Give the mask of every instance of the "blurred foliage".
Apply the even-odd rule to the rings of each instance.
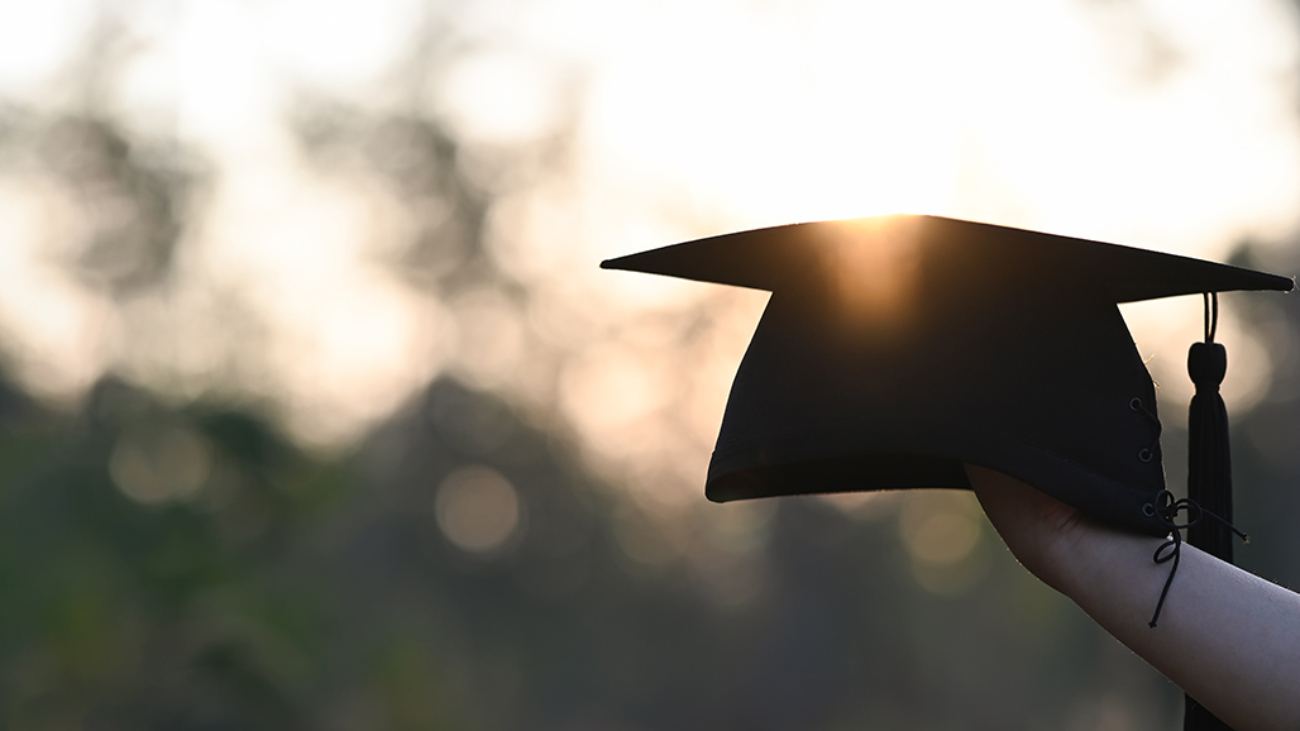
[[[818,499],[780,501],[772,515],[713,545],[697,536],[690,559],[649,563],[634,558],[621,534],[626,508],[583,474],[560,442],[520,421],[505,402],[440,380],[348,457],[325,461],[304,454],[256,417],[210,404],[170,406],[138,388],[106,379],[75,413],[51,413],[5,387],[0,444],[0,669],[5,679],[0,700],[7,728],[151,728],[760,729],[1069,727],[1099,684],[1133,676],[1134,665],[1063,599],[1038,586],[1002,553],[985,548],[993,565],[981,583],[958,598],[933,595],[913,580],[906,551],[880,516],[866,524]],[[481,556],[459,549],[439,532],[432,506],[442,478],[467,465],[489,465],[516,487],[526,515],[522,537],[505,552]],[[739,601],[717,591],[738,575],[749,575],[752,589]],[[1137,674],[1137,691],[1170,700],[1170,692]],[[738,506],[710,506],[680,519],[701,520]],[[131,484],[141,473],[159,482],[153,493]],[[198,446],[178,461],[176,434]],[[123,466],[125,453],[140,456],[136,472]]]
[[[94,118],[67,117],[45,128],[37,146],[44,168],[54,174],[75,195],[77,208],[90,218],[88,236],[72,251],[67,253],[69,267],[93,285],[100,285],[119,297],[142,287],[157,283],[167,272],[182,229],[183,205],[191,192],[195,173],[183,165],[158,155],[153,159],[134,149],[115,126]]]
[[[118,120],[113,97],[118,77],[139,43],[125,30],[122,16],[130,7],[104,3],[90,10],[94,20],[61,85],[62,103],[54,107],[24,105],[15,100],[0,100],[0,173],[24,176],[26,183],[52,183],[66,200],[64,237],[49,247],[49,260],[73,274],[85,287],[123,301],[166,280],[184,229],[195,224],[199,193],[210,173],[200,152],[154,134],[140,134]]]
[[[384,183],[412,214],[416,224],[409,240],[393,245],[388,257],[392,267],[415,285],[446,290],[477,284],[480,279],[500,277],[482,247],[484,230],[492,196],[464,174],[464,148],[445,126],[426,114],[374,115],[323,99],[303,103],[294,121],[295,130],[305,152],[316,164],[346,174],[368,173]]]
[[[196,191],[205,177],[199,156],[192,151],[151,140],[133,140],[129,132],[105,116],[76,112],[45,114],[13,107],[0,111],[0,164],[5,173],[24,175],[29,183],[43,178],[57,186],[74,218],[63,222],[68,234],[46,253],[49,261],[69,272],[87,288],[123,300],[166,279]]]

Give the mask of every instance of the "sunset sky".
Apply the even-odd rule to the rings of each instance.
[[[110,81],[89,96],[127,129],[201,150],[214,174],[202,218],[192,230],[169,291],[122,309],[47,264],[48,247],[80,235],[68,202],[35,171],[10,171],[0,178],[0,318],[9,360],[29,387],[55,400],[73,398],[107,370],[189,399],[213,387],[217,362],[237,362],[238,388],[278,405],[289,428],[312,444],[343,445],[442,371],[560,413],[605,454],[617,454],[661,412],[674,409],[691,424],[686,475],[700,471],[732,372],[764,298],[741,293],[713,301],[717,336],[683,368],[681,352],[668,349],[675,316],[716,295],[704,286],[597,270],[600,259],[693,237],[761,225],[898,212],[934,213],[1208,257],[1223,257],[1241,240],[1282,241],[1294,233],[1300,198],[1300,133],[1295,96],[1299,25],[1291,5],[1277,0],[997,0],[993,2],[608,2],[568,0],[422,4],[413,0],[109,2],[54,0],[0,5],[0,99],[30,111],[75,112],[87,103],[87,91],[69,83],[90,33],[109,24],[126,39]],[[287,125],[298,101],[311,93],[370,110],[414,110],[440,119],[484,159],[524,160],[539,140],[570,139],[562,163],[524,176],[528,184],[496,192],[488,243],[502,266],[534,292],[524,313],[487,290],[450,300],[403,287],[373,256],[406,223],[374,186],[321,171],[305,161]],[[1199,300],[1127,309],[1141,350],[1166,391],[1181,400],[1181,353],[1199,330]],[[271,334],[266,350],[244,353],[209,306],[214,293],[233,291]],[[1269,365],[1264,347],[1236,339],[1229,311],[1223,337],[1235,349],[1228,398],[1248,402]],[[552,383],[525,373],[534,341],[565,352]],[[437,28],[447,47],[421,56],[412,48],[418,28]],[[427,77],[418,90],[392,80],[414,62]],[[685,386],[672,373],[692,372]]]

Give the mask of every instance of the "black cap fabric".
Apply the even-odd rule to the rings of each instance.
[[[973,463],[1012,475],[1104,521],[1157,536],[1169,531],[1149,507],[1164,485],[1154,388],[1116,303],[1207,292],[1292,289],[1288,278],[1180,256],[1010,228],[929,216],[889,216],[780,226],[702,239],[603,262],[602,268],[632,270],[767,290],[774,292],[736,376],[708,474],[705,494],[715,502],[779,495],[930,487],[969,488],[962,463]]]

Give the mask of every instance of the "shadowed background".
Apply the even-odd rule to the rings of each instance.
[[[803,220],[905,211],[969,218],[1212,258],[1290,275],[1300,269],[1296,235],[1300,180],[1300,19],[1285,1],[1089,0],[889,3],[491,1],[62,1],[0,4],[0,723],[11,729],[1100,729],[1177,728],[1182,694],[1013,563],[970,495],[945,492],[707,504],[703,478],[729,384],[767,294],[598,270],[600,259],[724,231]],[[1299,587],[1300,306],[1294,296],[1227,294],[1219,338],[1227,344],[1239,522],[1254,538],[1238,562],[1281,584]],[[1200,335],[1198,297],[1123,308],[1159,388],[1169,483],[1178,492],[1185,474],[1186,346]]]

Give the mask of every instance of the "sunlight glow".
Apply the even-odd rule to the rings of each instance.
[[[914,218],[887,216],[836,222],[829,227],[828,245],[818,249],[827,255],[821,269],[828,274],[826,279],[834,283],[842,307],[849,317],[870,321],[879,327],[898,327],[907,321],[902,311],[916,300],[916,280],[919,273],[920,257],[918,238],[921,221]]]
[[[672,56],[652,53],[649,45],[669,45],[654,31],[601,67],[592,95],[592,143],[628,174],[673,181],[731,211],[738,221],[756,225],[898,212],[935,213],[1134,243],[1149,248],[1209,253],[1245,231],[1274,236],[1294,224],[1300,183],[1293,167],[1277,161],[1300,159],[1290,98],[1279,84],[1296,59],[1296,40],[1282,8],[1270,1],[1238,4],[1236,13],[1152,11],[1149,17],[1098,17],[1080,4],[1004,1],[976,6],[958,2],[813,4],[730,18],[726,60],[716,58],[717,35],[666,27],[652,29],[677,38]],[[1113,52],[1135,43],[1127,34],[1150,31],[1172,57],[1157,73]]]

